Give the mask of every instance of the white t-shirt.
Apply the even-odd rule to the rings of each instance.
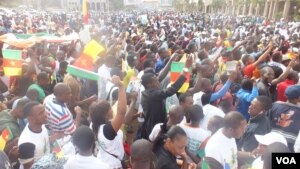
[[[216,116],[220,116],[220,117],[224,118],[225,114],[222,110],[210,104],[206,104],[208,105],[203,106],[203,111],[204,117],[200,123],[200,127],[204,129],[207,129],[208,123],[211,118],[216,115]]]
[[[205,156],[208,157],[214,158],[216,160],[221,164],[222,164],[224,168],[228,168],[227,167],[231,169],[236,169],[238,168],[237,155],[237,147],[236,142],[234,138],[229,138],[224,135],[222,131],[224,129],[222,128],[221,128],[209,139],[205,148]]]
[[[48,132],[44,125],[42,127],[42,132],[38,133],[35,133],[30,130],[27,124],[20,136],[18,142],[18,146],[19,146],[24,143],[31,143],[35,145],[34,158],[35,163],[37,161],[43,156],[46,154],[50,153],[50,149],[49,138]]]
[[[161,130],[161,125],[164,123],[160,123],[156,124],[153,128],[152,131],[149,136],[149,140],[152,142],[155,141],[155,140],[159,134]]]
[[[210,136],[210,132],[204,129],[200,128],[194,128],[190,127],[185,124],[179,124],[180,127],[184,130],[187,135],[188,140],[188,144],[187,146],[189,151],[195,155],[197,155],[198,152],[201,144]]]
[[[100,126],[98,134],[99,152],[98,150],[97,158],[99,158],[103,163],[108,164],[110,168],[120,168],[122,167],[121,162],[120,160],[123,159],[124,155],[123,138],[123,133],[120,129],[117,133],[117,135],[113,140],[109,140],[104,136],[104,132],[103,129],[105,124],[104,124]],[[117,156],[119,158],[117,158],[113,156]],[[110,154],[106,153],[109,152]]]
[[[77,155],[71,156],[69,158],[65,165],[64,164],[64,169],[109,169],[109,166],[101,161],[101,160],[93,156],[82,156],[78,154]]]

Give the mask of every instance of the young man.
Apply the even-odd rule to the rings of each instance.
[[[34,153],[34,161],[36,161],[41,158],[44,154],[50,153],[50,149],[49,138],[48,132],[45,126],[47,122],[47,113],[43,105],[37,102],[32,101],[32,102],[27,103],[24,107],[23,111],[28,120],[28,123],[21,134],[18,143],[19,146],[23,144],[24,143],[29,143],[33,144],[35,148]],[[27,163],[30,161],[26,160],[20,160],[21,166],[22,164],[25,169],[28,167],[30,168]],[[19,155],[22,156],[22,154]]]
[[[243,70],[244,75],[248,77],[246,78],[252,78],[253,76],[253,74],[255,70],[258,66],[260,64],[267,58],[268,54],[272,51],[273,47],[273,43],[271,41],[270,43],[267,50],[255,61],[255,58],[250,55],[245,55],[242,57],[242,61],[245,66]]]
[[[222,88],[217,92],[213,93],[213,87],[210,80],[206,78],[202,78],[201,85],[202,88],[200,92],[194,94],[193,96],[194,104],[198,104],[199,106],[203,106],[210,103],[215,101],[223,97],[229,89],[231,85],[235,80],[237,75],[236,72],[231,72],[229,76],[229,78]]]
[[[38,93],[38,102],[43,103],[43,101],[46,96],[44,89],[46,87],[50,84],[50,82],[48,74],[44,72],[42,72],[37,75],[37,83],[35,84],[30,85],[28,89],[28,90],[33,89],[35,89]]]
[[[238,142],[238,149],[247,152],[252,152],[258,145],[258,143],[255,138],[254,135],[258,134],[259,135],[263,135],[270,132],[271,128],[270,126],[270,122],[265,113],[268,110],[272,107],[272,101],[269,97],[263,96],[259,96],[253,100],[249,108],[250,119],[247,127],[244,134],[240,140]]]
[[[54,93],[50,95],[45,98],[44,103],[49,114],[48,123],[49,127],[52,132],[63,132],[66,134],[71,134],[75,131],[76,127],[71,113],[66,104],[70,99],[71,95],[71,89],[67,85],[62,83],[59,83],[55,85],[54,89]],[[74,110],[78,113],[75,120],[76,124],[80,124],[81,112],[79,108],[77,108]]]
[[[204,116],[202,108],[198,105],[193,105],[189,113],[190,118],[191,122],[190,123],[180,124],[179,126],[184,130],[187,135],[188,138],[187,153],[192,159],[195,163],[199,163],[200,162],[200,158],[198,155],[200,146],[210,135],[210,133],[206,130],[203,129],[198,126],[200,126],[200,122],[203,118]]]
[[[287,146],[287,142],[286,140],[281,134],[273,132],[271,132],[264,135],[255,135],[255,138],[258,143],[258,147],[253,151],[253,154],[255,154],[256,158],[253,162],[252,164],[252,168],[259,169],[263,169],[263,165],[262,156],[264,154],[267,147],[268,146],[276,142],[278,142],[282,143]]]
[[[249,79],[244,79],[242,82],[242,87],[237,93],[237,97],[239,100],[237,108],[237,111],[243,114],[243,115],[247,121],[249,120],[250,116],[248,112],[249,107],[253,99],[254,99],[259,95],[258,90],[256,86],[256,82]]]
[[[179,98],[179,103],[182,107],[184,111],[184,118],[183,122],[190,122],[189,115],[189,113],[193,105],[193,95],[192,95],[188,93],[184,93],[180,95]]]
[[[287,99],[285,95],[285,90],[290,86],[298,83],[299,79],[298,72],[294,71],[290,71],[288,75],[286,80],[282,82],[277,85],[277,101],[283,101],[283,102],[287,101]]]
[[[219,162],[225,169],[226,167],[235,169],[238,167],[237,158],[237,147],[235,139],[237,138],[241,138],[241,137],[244,133],[247,123],[242,114],[238,112],[230,112],[224,116],[224,127],[218,130],[209,140],[205,148],[205,158],[212,158]]]
[[[93,132],[89,127],[85,126],[80,126],[82,127],[77,128],[72,137],[72,141],[74,145],[77,149],[79,153],[75,155],[70,157],[64,166],[64,169],[81,169],[85,168],[94,169],[109,169],[109,166],[104,163],[99,159],[92,155],[95,148],[95,136]]]
[[[186,79],[185,75],[189,72],[189,69],[192,65],[192,60],[190,55],[186,61],[185,66],[181,74],[175,83],[174,83],[168,88],[164,90],[160,87],[159,79],[154,75],[156,74],[149,73],[145,73],[142,77],[142,84],[145,88],[145,91],[142,92],[141,103],[145,116],[145,120],[142,127],[141,128],[141,135],[140,137],[147,139],[153,128],[157,123],[161,123],[165,122],[166,118],[165,105],[163,101],[165,99],[175,94],[181,87],[184,83]]]
[[[287,139],[288,145],[291,151],[292,150],[293,150],[296,138],[299,132],[300,124],[300,123],[297,122],[300,120],[300,109],[299,105],[300,99],[300,85],[292,85],[294,86],[290,86],[286,89],[285,94],[287,98],[287,102],[275,102],[272,107],[268,112],[268,114],[270,117],[272,131],[280,133]]]

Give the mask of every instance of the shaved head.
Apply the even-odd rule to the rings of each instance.
[[[152,145],[149,141],[144,139],[139,139],[141,140],[137,140],[132,144],[131,149],[131,154],[130,161],[132,165],[132,169],[138,169],[142,168],[149,169],[151,168],[152,156]]]
[[[54,90],[54,94],[55,96],[59,96],[63,95],[67,92],[71,91],[70,87],[67,85],[63,83],[59,83],[55,85]]]
[[[56,84],[54,88],[54,92],[53,92],[56,99],[59,103],[66,103],[70,101],[71,99],[71,90],[69,86],[63,83],[59,83],[57,84]]]
[[[179,123],[183,120],[184,114],[184,110],[182,106],[178,105],[172,105],[169,110],[169,117],[172,124],[175,125]]]

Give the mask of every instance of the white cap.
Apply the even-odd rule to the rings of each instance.
[[[261,144],[264,145],[268,146],[269,145],[273,143],[278,142],[285,144],[287,147],[287,142],[285,138],[280,134],[275,132],[271,132],[269,133],[268,133],[264,135],[255,135],[256,140]]]

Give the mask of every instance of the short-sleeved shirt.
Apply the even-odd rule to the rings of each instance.
[[[81,169],[85,168],[94,169],[109,169],[109,166],[101,161],[101,160],[93,156],[84,156],[77,154],[76,155],[69,157],[69,158],[65,165],[64,164],[64,169]]]
[[[48,125],[51,131],[58,132],[63,132],[67,134],[72,134],[76,129],[76,127],[74,123],[73,117],[71,113],[65,103],[59,103],[57,102],[55,97],[54,94],[50,94],[52,95],[47,96],[44,101],[44,105],[46,106],[46,110],[48,111]]]
[[[238,169],[237,154],[237,147],[236,142],[234,138],[229,138],[224,135],[222,131],[224,129],[222,128],[221,128],[209,139],[205,148],[205,155],[206,157],[210,157],[216,160],[221,164],[222,164],[224,168]]]
[[[35,89],[38,93],[38,101],[42,103],[44,98],[45,98],[46,95],[45,94],[44,90],[40,85],[36,84],[31,84],[33,85],[30,85],[28,89]]]
[[[35,145],[34,158],[35,163],[37,161],[43,156],[50,153],[50,147],[48,131],[44,125],[42,127],[42,131],[39,133],[33,132],[27,125],[22,132],[18,141],[18,146],[19,146],[24,143],[31,143]]]
[[[199,153],[200,149],[200,145],[210,136],[210,132],[206,130],[199,127],[197,128],[190,127],[184,124],[180,124],[179,126],[184,130],[187,135],[188,139],[188,143],[187,147],[190,152],[195,155],[197,155]]]

